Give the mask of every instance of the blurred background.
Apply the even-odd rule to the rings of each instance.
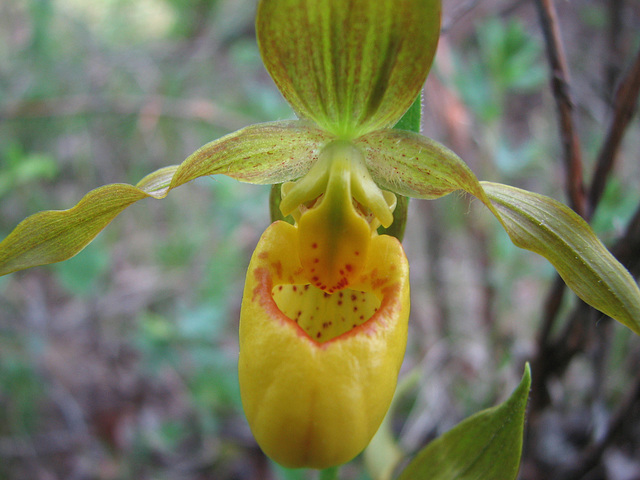
[[[252,479],[297,480],[317,478],[313,472],[283,470],[266,459],[256,445],[243,416],[237,383],[238,317],[246,267],[259,236],[268,224],[268,187],[245,185],[222,176],[200,179],[171,193],[165,201],[145,200],[124,212],[86,249],[70,261],[0,277],[0,479]],[[0,239],[25,217],[40,210],[71,208],[87,191],[107,183],[135,183],[152,170],[179,163],[202,144],[248,124],[294,117],[261,64],[254,31],[255,0],[4,0],[0,2]],[[469,415],[504,400],[517,383],[526,360],[536,366],[549,351],[560,362],[540,373],[534,385],[521,479],[640,479],[640,340],[628,330],[583,308],[570,293],[561,296],[553,321],[548,321],[550,292],[557,291],[554,269],[543,259],[514,247],[488,210],[455,193],[437,201],[412,201],[405,243],[412,268],[412,313],[410,339],[401,377],[418,379],[406,386],[393,411],[392,431],[407,456]],[[566,201],[561,142],[542,35],[532,0],[445,1],[441,42],[425,91],[423,133],[449,146],[465,159],[480,179],[503,182]],[[586,183],[590,182],[611,119],[614,92],[640,47],[640,4],[634,0],[585,0],[558,3],[562,38],[565,44]],[[640,125],[637,118],[629,125],[592,226],[609,247],[626,235],[640,203]],[[341,470],[341,479],[376,479],[362,456]],[[586,458],[594,460],[593,469],[579,473]]]

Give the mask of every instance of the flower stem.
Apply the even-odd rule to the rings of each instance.
[[[338,466],[334,467],[331,467],[320,471],[319,474],[318,480],[338,480],[338,476],[339,468]]]

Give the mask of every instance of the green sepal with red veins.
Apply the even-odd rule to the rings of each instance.
[[[342,138],[355,138],[365,133],[393,126],[413,102],[423,85],[431,65],[438,41],[441,11],[441,2],[436,0],[263,0],[259,4],[256,24],[259,47],[266,67],[282,94],[300,117],[311,119],[324,129]]]
[[[363,152],[369,171],[378,185],[397,194],[420,198],[435,199],[457,190],[463,190],[481,200],[498,219],[516,246],[538,253],[549,260],[569,287],[585,302],[640,334],[640,290],[628,271],[609,252],[582,218],[565,205],[548,197],[500,184],[479,181],[463,161],[447,148],[430,139],[412,133],[395,130],[385,130],[370,133],[354,142]]]
[[[63,261],[77,254],[120,213],[135,202],[145,198],[162,199],[172,190],[198,177],[223,174],[244,182],[260,184],[280,183],[298,178],[306,174],[316,160],[322,147],[331,140],[331,136],[304,121],[285,121],[253,125],[204,145],[178,166],[165,167],[145,177],[136,186],[125,184],[113,184],[100,187],[87,194],[71,209],[40,212],[25,219],[0,243],[0,275],[36,266]]]

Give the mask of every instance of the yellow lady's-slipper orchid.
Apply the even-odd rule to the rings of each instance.
[[[239,380],[244,409],[253,433],[264,452],[283,466],[323,468],[344,463],[363,450],[377,430],[391,402],[406,345],[409,302],[408,262],[397,238],[376,234],[377,222],[369,207],[369,201],[376,203],[386,217],[392,208],[368,174],[364,174],[358,149],[339,142],[326,147],[318,163],[326,177],[322,180],[324,192],[311,188],[311,207],[301,204],[296,227],[279,220],[271,225],[262,236],[250,262],[243,299],[240,324]],[[313,168],[284,198],[289,199],[318,177]]]
[[[587,224],[569,208],[550,198],[496,183],[479,182],[464,162],[446,147],[416,133],[392,128],[420,93],[436,50],[440,21],[441,0],[260,0],[256,24],[261,56],[274,81],[299,118],[250,126],[211,142],[197,150],[181,164],[154,171],[136,185],[112,184],[92,190],[71,210],[41,212],[25,219],[0,244],[0,275],[69,258],[79,252],[120,212],[142,198],[164,198],[170,191],[198,177],[221,174],[254,184],[282,184],[281,214],[294,216],[296,224],[273,223],[261,238],[249,266],[241,313],[239,370],[242,399],[251,428],[264,451],[282,465],[325,467],[350,460],[367,445],[389,406],[405,347],[409,306],[408,266],[398,240],[376,233],[378,225],[391,225],[396,195],[432,200],[460,190],[475,196],[494,214],[516,245],[545,256],[580,298],[640,334],[640,292],[633,278],[605,248]]]

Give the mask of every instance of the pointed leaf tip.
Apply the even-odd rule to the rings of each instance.
[[[530,366],[527,364],[521,381],[510,397],[501,405],[484,410],[468,418],[429,444],[414,458],[400,475],[398,480],[412,480],[420,478],[427,478],[431,480],[515,480],[519,469],[522,447],[526,408],[531,382]]]

